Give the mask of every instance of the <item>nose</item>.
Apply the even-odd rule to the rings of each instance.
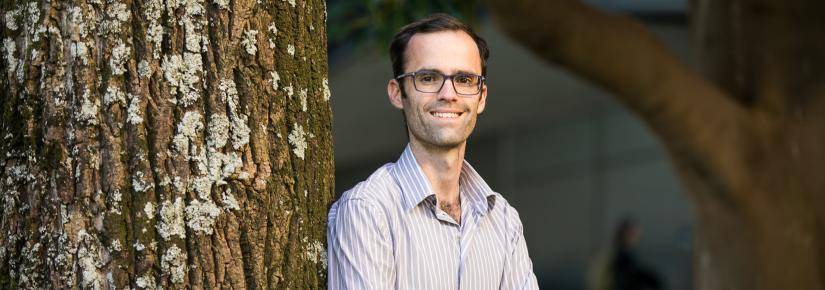
[[[458,96],[454,86],[452,78],[447,78],[444,82],[438,95],[440,101],[441,100],[442,100],[450,102],[454,102],[458,100]]]

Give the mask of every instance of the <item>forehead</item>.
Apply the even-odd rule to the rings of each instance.
[[[481,60],[477,45],[470,35],[462,31],[440,31],[429,33],[419,33],[411,37],[405,52],[405,58],[406,62],[405,67],[406,72],[416,71],[422,69],[431,69],[438,70],[444,73],[454,73],[460,71],[476,73],[481,75]]]

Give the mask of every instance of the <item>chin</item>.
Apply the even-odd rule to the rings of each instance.
[[[462,142],[437,142],[431,143],[433,146],[445,149],[459,148],[463,143],[464,145],[464,141],[460,141]]]
[[[466,142],[467,138],[462,138],[459,136],[450,136],[448,137],[446,136],[442,138],[433,138],[429,140],[426,140],[426,142],[434,146],[442,148],[453,148],[458,147],[462,145]]]
[[[452,149],[464,145],[470,134],[467,132],[466,128],[435,128],[431,127],[429,128],[426,127],[422,128],[416,128],[420,130],[411,130],[412,136],[419,144],[445,149]]]

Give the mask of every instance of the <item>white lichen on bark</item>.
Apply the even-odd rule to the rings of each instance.
[[[104,276],[100,269],[104,264],[103,256],[99,242],[97,238],[87,233],[86,229],[81,229],[77,235],[77,240],[78,244],[77,251],[77,262],[81,272],[81,286],[87,289],[102,289],[104,281]]]
[[[130,53],[130,48],[124,44],[122,40],[118,39],[116,46],[112,50],[111,57],[109,62],[111,70],[113,75],[122,75],[125,71],[124,64],[128,61]]]
[[[107,12],[103,15],[108,19],[104,19],[99,26],[100,32],[101,35],[110,34],[116,34],[120,33],[121,27],[123,23],[128,20],[130,16],[130,12],[126,4],[121,2],[112,2],[107,4],[106,11]]]
[[[140,95],[129,94],[129,105],[127,111],[127,123],[134,125],[137,125],[142,123],[144,119],[141,115],[140,107],[141,103]]]
[[[126,105],[125,95],[114,83],[110,83],[107,87],[106,93],[104,95],[103,100],[103,104],[108,107],[114,103],[120,103]]]
[[[257,37],[256,39],[258,32],[257,30],[248,30],[243,32],[243,38],[240,43],[244,46],[246,52],[251,55],[255,55],[257,51]]]
[[[155,214],[155,205],[151,202],[146,202],[146,204],[144,206],[143,210],[146,216],[147,220],[150,220],[154,218]]]
[[[323,80],[322,85],[323,93],[323,97],[324,101],[329,101],[329,100],[331,97],[331,92],[329,88],[329,82],[327,77],[326,76]]]
[[[168,275],[170,281],[175,284],[183,282],[186,271],[186,263],[187,257],[186,253],[176,246],[177,245],[172,244],[163,255],[161,261],[161,269],[164,274]]]
[[[202,117],[200,113],[195,111],[187,111],[177,126],[178,133],[173,137],[173,146],[180,155],[185,156],[189,156],[189,146],[191,141],[195,140],[203,129]]]
[[[110,252],[117,252],[122,251],[122,245],[120,241],[121,240],[116,239],[112,241],[109,247]]]
[[[186,187],[180,176],[175,176],[172,178],[172,182],[173,188],[175,191],[176,192],[181,193],[185,192],[186,188]]]
[[[97,125],[98,121],[97,114],[98,116],[100,102],[96,97],[93,101],[90,96],[90,89],[85,89],[83,94],[81,98],[80,108],[76,112],[75,116],[75,120],[80,123],[85,123],[88,125]]]
[[[82,41],[74,42],[74,43],[70,44],[70,55],[71,59],[79,59],[83,65],[88,65],[88,49],[86,43]]]
[[[228,189],[223,193],[222,198],[222,202],[223,204],[225,209],[238,210],[240,210],[240,206],[239,206],[238,202],[232,193],[230,189]]]
[[[279,84],[280,78],[276,70],[269,73],[271,77],[270,82],[272,85],[273,90],[277,91],[279,87]]]
[[[269,47],[271,48],[275,48],[276,46],[275,40],[276,40],[278,32],[278,30],[274,22],[272,22],[268,27],[268,31],[270,32],[270,36],[268,37]]]
[[[184,203],[182,197],[177,197],[174,203],[167,200],[163,202],[160,212],[160,219],[159,219],[156,227],[159,235],[165,240],[170,241],[175,234],[181,238],[185,238],[184,217]]]
[[[210,115],[208,123],[208,131],[207,145],[211,149],[217,150],[224,147],[229,139],[230,127],[230,122],[228,117],[224,114],[215,113]]]
[[[320,262],[323,269],[326,269],[328,265],[328,261],[326,253],[326,250],[321,241],[316,240],[311,243],[307,244],[307,247],[304,254],[304,258],[305,258],[313,263],[317,263]],[[306,243],[307,241],[307,237],[302,240]]]
[[[27,16],[25,23],[26,30],[29,34],[29,35],[33,36],[33,41],[38,41],[39,37],[39,31],[41,27],[39,26],[40,14],[41,14],[40,9],[38,6],[38,2],[29,2],[27,6]],[[44,31],[46,29],[41,29]]]
[[[137,171],[132,178],[132,185],[134,191],[139,193],[148,191],[150,189],[154,188],[154,183],[150,178],[147,182],[147,177],[142,171]]]
[[[100,169],[100,158],[97,151],[90,148],[87,148],[88,154],[88,163],[90,168],[96,170]]]
[[[187,52],[195,53],[200,52],[206,52],[208,40],[203,29],[207,23],[204,17],[205,10],[203,5],[205,1],[199,0],[178,0],[176,1],[166,1],[166,10],[169,17],[177,20],[177,24],[181,25],[184,34],[185,48]],[[182,14],[176,14],[177,8],[182,8]],[[184,53],[184,60],[189,61]]]
[[[115,188],[109,196],[110,196],[110,212],[114,214],[122,214],[121,209],[122,211],[122,204],[121,206],[122,199],[122,195],[119,189]]]
[[[237,152],[226,153],[218,152],[211,148],[206,151],[201,150],[198,155],[193,155],[191,159],[196,163],[198,170],[202,175],[195,177],[191,184],[190,190],[195,191],[202,200],[210,200],[211,196],[211,192],[213,184],[220,186],[228,183],[224,180],[229,177],[238,169],[242,167],[243,163]]]
[[[155,278],[150,274],[152,273],[146,273],[145,275],[137,278],[135,282],[137,287],[148,290],[154,290],[158,289],[155,282]]]
[[[199,176],[193,179],[191,183],[190,190],[195,191],[201,199],[209,199],[211,194],[212,187],[215,182],[215,177],[208,175]],[[201,165],[207,161],[200,161]]]
[[[136,251],[142,251],[146,248],[140,241],[136,241],[133,245]]]
[[[293,151],[296,156],[304,160],[304,154],[307,147],[306,139],[306,135],[304,131],[302,126],[297,123],[293,124],[293,129],[288,136],[288,141],[293,147]]]
[[[222,9],[227,10],[229,10],[229,6],[230,0],[214,0],[212,1]]]
[[[181,96],[176,100],[169,100],[186,108],[201,98],[201,86],[197,85],[202,81],[200,76],[203,72],[202,61],[200,54],[186,52],[182,55],[165,55],[161,67],[165,79],[169,82],[170,94],[177,95],[179,91]]]
[[[93,21],[84,21],[83,8],[76,6],[68,8],[69,20],[70,25],[69,28],[70,31],[77,31],[81,39],[86,37],[89,29],[93,29],[95,22]],[[91,25],[93,27],[87,27],[87,24]]]
[[[39,270],[42,265],[40,258],[40,253],[42,249],[42,244],[38,242],[33,243],[27,240],[25,246],[20,250],[21,257],[24,261],[20,267],[15,267],[14,263],[10,263],[13,269],[17,271],[18,284],[17,287],[22,288],[32,288],[40,284],[44,277]],[[41,234],[46,230],[41,227]],[[14,275],[15,271],[11,273]]]
[[[287,52],[290,56],[294,56],[295,54],[295,46],[291,44],[288,44],[287,48]]]
[[[5,38],[3,41],[4,55],[7,65],[6,69],[9,75],[13,75],[17,67],[17,59],[15,55],[17,48],[16,43],[13,39],[9,38]]]
[[[151,69],[147,60],[141,60],[138,64],[138,74],[142,77],[147,78],[151,76]]]
[[[242,168],[243,162],[239,154],[235,152],[232,152],[228,154],[215,155],[219,158],[222,165],[221,170],[217,172],[218,166],[212,166],[213,170],[211,174],[216,177],[219,172],[220,176],[218,180],[219,185],[227,184],[223,180],[229,177],[238,169]]]
[[[148,20],[147,31],[147,36],[152,46],[153,59],[159,59],[160,55],[163,36],[163,28],[160,23],[163,9],[163,0],[148,0],[144,2],[144,16],[147,22]]]
[[[284,86],[284,91],[286,92],[288,97],[291,98],[294,94],[294,90],[292,86],[293,85],[289,85],[285,87]]]
[[[307,111],[307,106],[308,90],[306,89],[301,89],[299,92],[299,99],[301,103],[303,113]]]
[[[197,200],[192,200],[186,208],[186,212],[187,226],[198,234],[205,234],[210,235],[213,233],[213,229],[215,222],[221,211],[212,201],[201,202]]]
[[[19,15],[20,10],[18,9],[12,9],[14,10],[7,11],[4,16],[5,24],[7,28],[11,31],[15,31],[19,28],[17,24],[17,19]]]
[[[250,128],[248,127],[247,122],[248,118],[246,114],[241,113],[242,111],[246,111],[246,108],[240,108],[239,98],[235,83],[230,79],[223,79],[220,84],[219,89],[223,98],[226,102],[229,109],[228,115],[229,114],[232,136],[232,144],[234,149],[238,150],[244,147],[249,141]]]
[[[202,24],[197,24],[190,22],[184,22],[184,27],[186,30],[186,34],[187,36],[185,40],[186,41],[185,46],[187,51],[191,53],[206,52],[207,50],[208,39],[199,32]]]

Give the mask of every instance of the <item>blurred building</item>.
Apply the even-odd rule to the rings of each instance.
[[[640,257],[659,271],[671,290],[691,289],[693,213],[688,199],[660,143],[637,117],[622,107],[607,93],[555,66],[541,61],[503,35],[491,20],[486,19],[478,32],[490,43],[491,55],[488,67],[489,91],[487,109],[480,117],[467,149],[467,158],[495,190],[501,193],[520,213],[535,271],[542,289],[586,289],[587,269],[610,243],[614,226],[623,215],[631,213],[637,217],[643,231],[640,247]],[[407,141],[401,113],[391,106],[386,96],[386,84],[392,74],[388,57],[379,53],[350,54],[330,66],[336,161],[336,190],[339,194],[364,179],[382,164],[396,161]],[[640,17],[680,58],[692,64],[690,37],[685,21],[684,5],[673,5],[640,12]],[[592,3],[611,2],[606,8],[626,10],[621,1],[588,1]]]

